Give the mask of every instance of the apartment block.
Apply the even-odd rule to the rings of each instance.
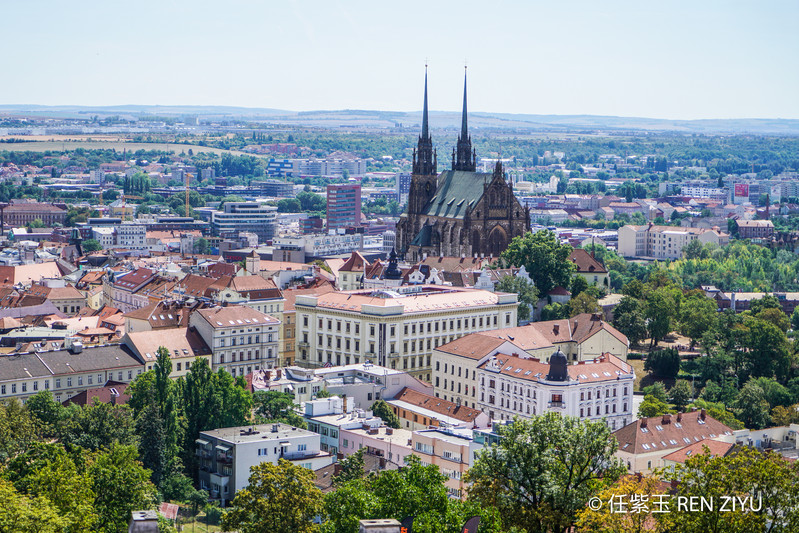
[[[716,228],[712,229],[665,226],[659,226],[652,224],[644,225],[626,225],[618,229],[618,252],[624,257],[635,257],[661,259],[679,259],[682,255],[682,249],[696,239],[703,244],[711,243],[721,246],[729,244],[729,235]]]

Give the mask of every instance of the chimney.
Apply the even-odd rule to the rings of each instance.
[[[559,333],[559,325],[557,324],[556,323],[553,327],[553,333],[556,335],[560,334]]]
[[[266,370],[265,373],[265,380],[267,381],[271,380],[271,370]]]
[[[669,414],[664,414],[662,420],[662,425],[665,425],[670,424],[671,420],[671,415]]]
[[[640,427],[642,428],[646,428],[647,426],[647,418],[642,418],[640,422]]]
[[[347,413],[347,398],[346,393],[343,397],[342,402],[342,409],[343,413]]]
[[[681,411],[677,413],[676,421],[679,422],[681,422],[682,416],[683,415],[682,411]]]
[[[640,483],[642,480],[642,474],[639,472],[637,472],[636,475],[637,481]]]
[[[277,368],[279,369],[276,369],[276,379],[279,380],[281,379],[281,369]]]
[[[704,421],[706,418],[706,411],[705,409],[701,409],[700,411],[699,418]]]

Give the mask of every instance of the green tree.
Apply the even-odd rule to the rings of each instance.
[[[577,296],[587,289],[589,285],[585,278],[581,275],[575,275],[572,280],[570,291],[573,298]]]
[[[602,309],[598,304],[596,298],[592,296],[586,291],[580,293],[577,297],[573,297],[568,301],[569,317],[573,317],[583,313],[601,313]]]
[[[102,250],[102,245],[95,239],[88,239],[83,241],[81,245],[83,251],[87,253],[98,251]]]
[[[156,489],[150,481],[150,471],[144,468],[137,459],[137,450],[132,446],[123,446],[115,444],[108,449],[94,455],[87,470],[95,495],[94,506],[99,518],[99,530],[111,533],[126,530],[132,511],[139,509],[147,509],[156,504]]]
[[[469,499],[484,508],[496,508],[503,518],[503,527],[515,527],[527,532],[566,531],[574,525],[578,512],[585,508],[589,498],[598,491],[616,481],[624,471],[624,467],[613,457],[617,444],[605,422],[590,422],[549,412],[529,420],[515,419],[507,425],[498,426],[499,442],[480,451],[474,465],[467,473],[467,479],[472,485],[469,491]]]
[[[518,276],[508,275],[502,277],[496,285],[495,290],[499,292],[513,293],[517,294],[519,303],[517,315],[519,322],[528,321],[531,316],[531,311],[535,306],[538,300],[538,293],[533,283],[524,278]]]
[[[209,241],[204,238],[200,238],[195,242],[194,247],[195,251],[199,254],[204,255],[208,253],[210,249]]]
[[[569,312],[568,301],[565,305],[558,302],[554,302],[547,305],[542,309],[541,316],[541,320],[544,321],[556,320],[569,318]]]
[[[38,434],[39,427],[37,422],[23,405],[15,399],[0,401],[0,464],[4,463],[18,454],[26,450],[39,439]]]
[[[783,376],[788,372],[790,364],[790,358],[787,340],[784,332],[774,324],[754,317],[748,317],[744,319],[745,332],[744,341],[745,355],[748,365],[748,369],[753,375],[770,377],[774,375]]]
[[[69,411],[70,417],[60,430],[60,439],[62,443],[81,447],[91,450],[111,447],[114,443],[137,446],[138,442],[135,431],[135,423],[132,410],[127,405],[115,405],[103,402],[97,402],[81,407],[76,406]]]
[[[678,410],[683,410],[689,403],[691,399],[691,386],[686,380],[678,380],[673,387],[669,390],[671,404],[672,402]]]
[[[695,512],[680,506],[670,506],[668,513],[663,513],[661,517],[669,522],[669,530],[690,533],[714,531],[729,533],[746,533],[756,531],[786,532],[799,530],[799,484],[795,481],[799,475],[799,468],[777,453],[762,453],[750,447],[740,447],[733,453],[723,456],[710,454],[708,449],[705,453],[690,455],[683,464],[678,464],[672,469],[662,471],[666,481],[677,481],[675,497],[688,499],[702,496],[708,500],[718,502],[731,495],[756,495],[753,504],[745,509],[714,505],[712,509]],[[748,509],[761,508],[752,512]]]
[[[52,394],[49,390],[44,390],[38,392],[27,400],[25,406],[32,417],[38,420],[39,424],[39,433],[46,438],[53,438],[57,436],[60,427],[68,418],[70,410],[66,409],[63,405],[55,401]]]
[[[157,405],[151,404],[144,408],[135,421],[135,427],[139,440],[139,446],[140,456],[143,466],[152,472],[151,478],[156,485],[160,486],[163,478],[168,469],[166,444],[167,440],[164,423]]]
[[[322,508],[322,492],[313,485],[314,476],[313,472],[280,458],[277,465],[268,462],[264,462],[252,467],[248,486],[237,493],[232,503],[232,508],[224,513],[221,528],[225,531],[238,531],[242,533],[311,533],[319,529],[312,521]]]
[[[752,314],[756,316],[762,311],[766,309],[782,309],[778,297],[769,294],[766,294],[761,298],[750,301],[750,310]]]
[[[639,407],[638,414],[638,418],[660,416],[664,414],[672,412],[672,411],[669,405],[663,401],[652,395],[646,395],[641,403]]]
[[[340,461],[341,471],[333,479],[333,485],[338,486],[352,480],[361,479],[366,476],[365,469],[365,462],[363,457],[365,448],[360,448],[358,451],[348,456]]]
[[[645,362],[644,369],[657,377],[665,379],[674,379],[680,371],[680,356],[676,349],[672,348],[665,349],[655,350],[649,353]]]
[[[59,533],[68,530],[69,522],[47,498],[42,496],[29,496],[19,493],[10,482],[0,477],[0,533]]]
[[[256,410],[256,414],[266,422],[280,422],[296,426],[305,423],[301,416],[296,411],[297,406],[294,402],[294,396],[290,393],[275,391],[258,391],[253,396],[253,401]]]
[[[373,411],[373,415],[382,419],[385,424],[389,427],[396,429],[400,429],[400,421],[396,414],[392,411],[391,407],[382,399],[374,402],[371,409]]]
[[[572,275],[576,267],[573,262],[568,260],[572,247],[567,244],[561,244],[555,233],[548,230],[544,230],[534,233],[527,233],[523,236],[514,238],[501,256],[506,263],[516,266],[524,266],[538,290],[541,297],[545,297],[554,288],[558,286],[566,287],[570,285]]]
[[[600,492],[596,497],[604,504],[597,510],[587,507],[578,514],[577,526],[579,531],[600,531],[604,533],[663,533],[667,531],[666,525],[657,513],[652,512],[656,507],[650,506],[640,512],[615,512],[611,505],[605,502],[631,502],[634,497],[641,501],[654,502],[661,491],[661,481],[655,476],[639,478],[634,476],[627,476],[621,478],[618,482]]]
[[[648,329],[652,342],[655,347],[660,340],[672,331],[671,322],[677,310],[677,303],[674,298],[671,291],[665,287],[661,287],[649,293],[646,303],[645,316],[648,322]]]
[[[737,416],[748,428],[761,429],[767,426],[770,421],[770,408],[763,389],[754,381],[748,381],[740,391],[734,405],[737,412]]]
[[[646,395],[651,395],[663,402],[667,402],[667,392],[663,383],[661,382],[656,382],[651,385],[643,388],[642,392]]]
[[[639,300],[630,296],[624,296],[616,306],[613,313],[613,323],[616,328],[627,337],[632,345],[637,345],[639,341],[646,337],[647,333],[647,326],[643,306]]]
[[[688,298],[681,303],[680,308],[680,332],[691,339],[691,348],[709,330],[714,326],[717,315],[717,306],[714,300],[707,298],[703,295],[699,295],[694,297]]]

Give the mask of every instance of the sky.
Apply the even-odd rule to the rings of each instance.
[[[328,109],[421,110],[425,62],[429,63],[429,98],[431,110],[458,111],[461,105],[464,64],[468,65],[470,111],[556,115],[588,114],[676,119],[731,118],[799,118],[799,31],[799,2],[715,0],[623,1],[616,0],[420,1],[383,2],[352,0],[154,0],[8,1],[0,2],[4,46],[0,104],[82,105],[223,105],[304,111]]]

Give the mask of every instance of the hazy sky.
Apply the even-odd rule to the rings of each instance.
[[[229,105],[297,110],[344,109],[420,110],[425,59],[429,60],[430,108],[436,110],[456,110],[460,108],[464,60],[469,64],[469,104],[472,111],[547,114],[583,114],[681,118],[799,118],[799,1],[667,0],[663,1],[567,0],[502,2],[441,1],[249,0],[148,0],[122,1],[4,0],[0,6],[4,47],[0,104],[168,104]]]

